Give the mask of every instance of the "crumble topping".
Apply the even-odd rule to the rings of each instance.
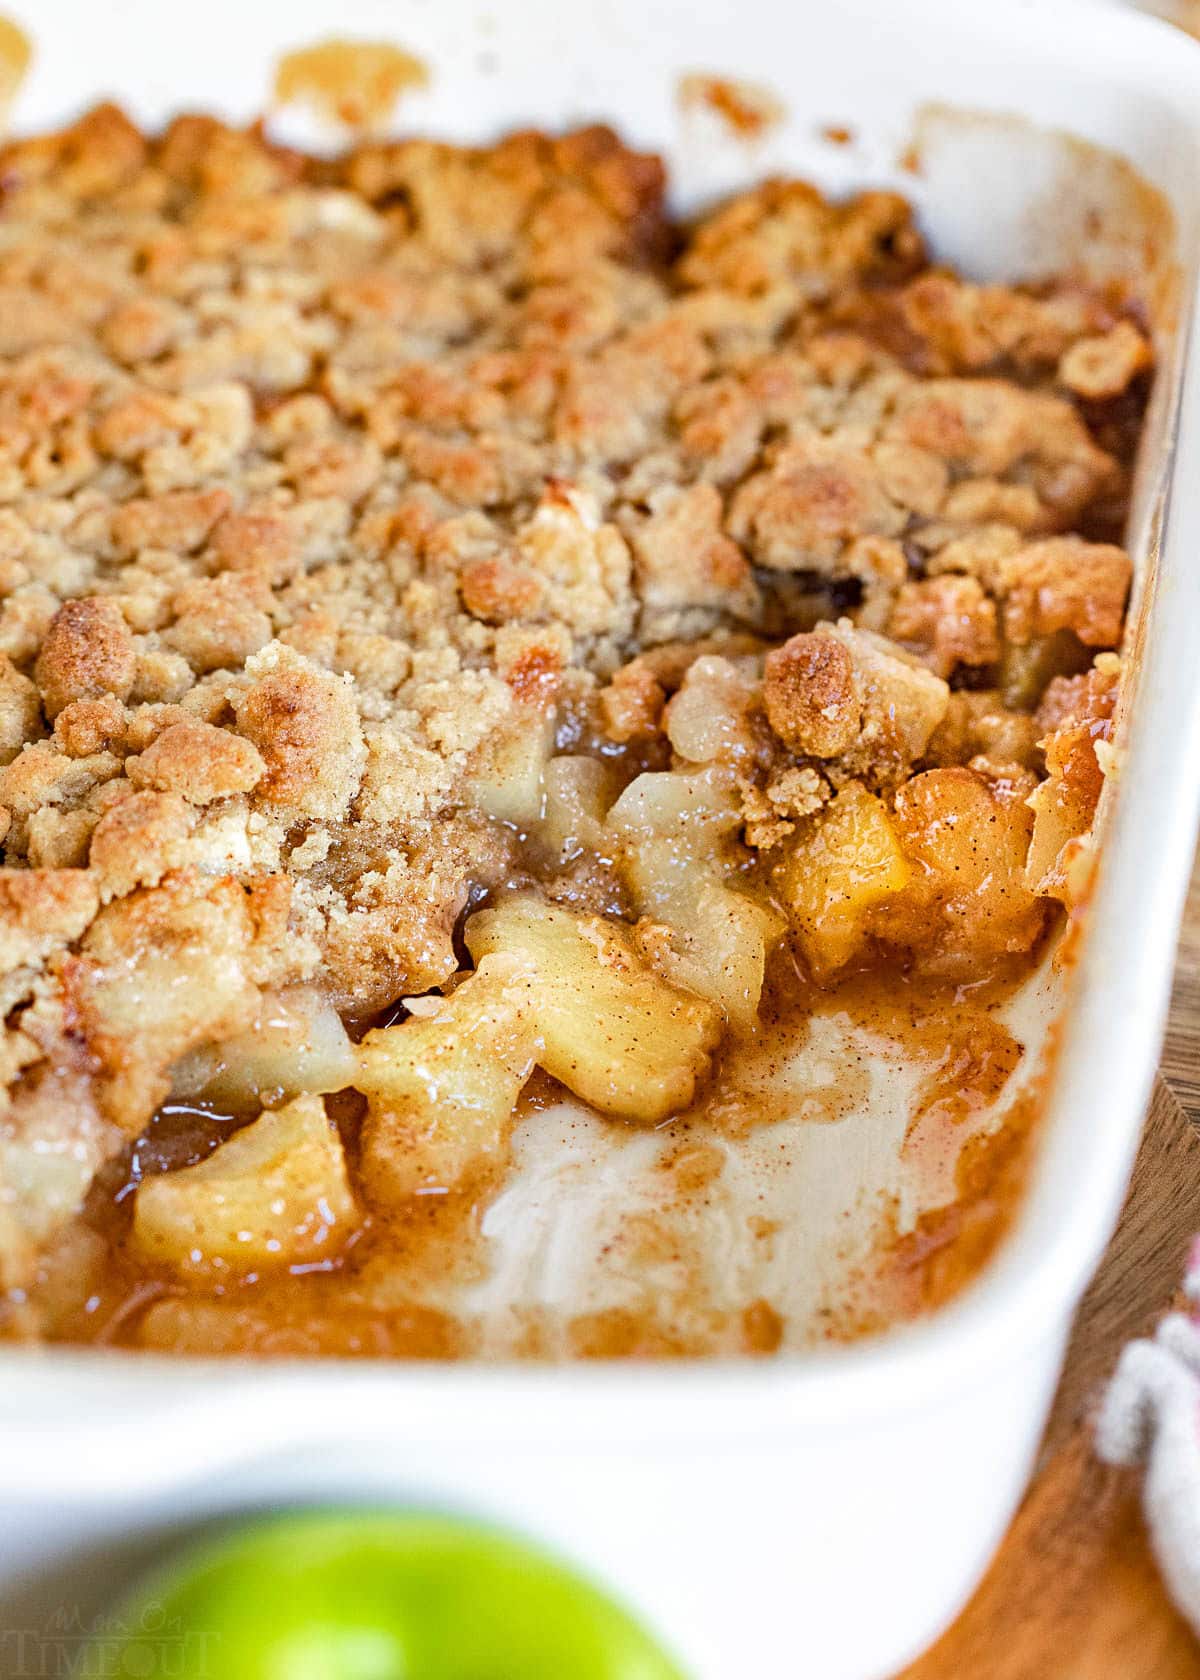
[[[878,191],[833,205],[804,183],[773,180],[682,229],[666,220],[662,166],[599,127],[471,149],[418,140],[367,144],[329,163],[190,115],[152,139],[105,105],[62,132],[9,143],[0,154],[0,961],[3,995],[0,1280],[20,1291],[104,1164],[147,1127],[187,1056],[251,1031],[274,1001],[310,984],[352,1025],[441,987],[449,1016],[507,1022],[519,1068],[573,1066],[504,990],[489,1002],[458,936],[465,912],[518,890],[584,918],[574,943],[602,951],[703,1047],[662,1099],[668,1111],[702,1088],[722,1022],[751,1030],[769,951],[784,934],[817,981],[887,953],[944,975],[976,977],[1029,954],[1047,929],[1099,794],[1117,677],[1092,654],[1119,645],[1131,572],[1118,535],[1131,462],[1113,406],[1141,410],[1153,353],[1132,301],[1063,282],[1038,289],[973,285],[930,265],[906,202]],[[721,865],[682,896],[647,873],[666,823],[662,778],[686,781],[701,857]],[[367,1094],[380,1183],[412,1181],[386,1078]],[[74,1166],[47,1188],[36,1161],[61,1161],[63,1136]],[[723,979],[706,978],[701,953],[713,942]],[[589,1095],[617,1075],[589,1070]]]

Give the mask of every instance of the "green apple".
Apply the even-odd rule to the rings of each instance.
[[[89,1650],[83,1673],[92,1680],[376,1680],[683,1680],[682,1672],[625,1610],[567,1568],[523,1542],[474,1524],[433,1515],[341,1510],[303,1513],[253,1523],[184,1557],[141,1584]]]

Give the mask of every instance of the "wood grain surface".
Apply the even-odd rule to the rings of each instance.
[[[1078,1314],[1064,1373],[1032,1484],[992,1567],[969,1605],[945,1637],[898,1680],[1200,1680],[1200,1647],[1170,1604],[1160,1584],[1140,1513],[1137,1475],[1106,1469],[1091,1454],[1088,1414],[1125,1341],[1148,1330],[1172,1303],[1189,1240],[1200,1228],[1200,866],[1198,862],[1181,940],[1177,976],[1162,1065],[1122,1221]]]

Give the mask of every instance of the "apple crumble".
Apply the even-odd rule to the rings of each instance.
[[[1079,283],[976,285],[931,262],[906,201],[883,191],[832,204],[800,180],[772,180],[686,225],[668,219],[662,166],[603,129],[512,136],[482,150],[408,138],[318,160],[195,115],[150,138],[110,106],[68,128],[0,150],[0,945],[3,961],[0,1277],[4,1335],[178,1349],[459,1354],[484,1345],[466,1298],[487,1288],[489,1221],[510,1182],[513,1131],[576,1125],[578,1174],[593,1134],[654,1139],[658,1189],[621,1229],[626,1277],[649,1279],[646,1309],[564,1307],[557,1342],[530,1310],[511,1322],[503,1352],[667,1352],[779,1346],[787,1314],[761,1292],[717,1310],[654,1204],[703,1196],[783,1111],[834,1122],[854,1080],[772,1086],[786,1044],[839,1014],[929,1049],[915,1136],[982,1108],[1015,1074],[1022,1046],[989,1010],[1034,963],[1086,889],[1090,828],[1111,748],[1130,563],[1119,542],[1153,351],[1136,298]]]

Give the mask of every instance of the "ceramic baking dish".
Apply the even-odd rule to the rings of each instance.
[[[1081,258],[1179,264],[1174,316],[1148,433],[1130,542],[1140,569],[1136,697],[1118,798],[1109,802],[1105,853],[1027,1198],[1000,1255],[966,1293],[930,1321],[836,1353],[743,1364],[542,1367],[201,1364],[83,1353],[0,1353],[0,1626],[36,1629],[53,1605],[87,1613],[123,1564],[122,1540],[217,1512],[316,1497],[394,1499],[491,1516],[559,1546],[639,1608],[700,1680],[798,1675],[853,1680],[888,1674],[932,1638],[968,1595],[1020,1494],[1054,1384],[1072,1312],[1118,1213],[1155,1061],[1200,798],[1200,473],[1200,357],[1187,354],[1200,245],[1200,48],[1123,8],[1080,0],[965,7],[952,0],[737,5],[525,0],[492,10],[474,0],[291,2],[175,8],[147,0],[18,0],[9,8],[35,40],[39,58],[15,114],[21,128],[54,123],[104,93],[153,125],[184,104],[247,118],[261,107],[276,55],[332,32],[399,41],[435,69],[432,87],[403,108],[405,125],[464,139],[600,116],[668,156],[681,196],[695,201],[777,168],[811,175],[832,190],[895,179],[916,197],[935,251],[981,277],[1015,278]],[[791,115],[756,147],[681,128],[673,92],[681,72],[699,69],[769,84]],[[1174,246],[1127,175],[1040,131],[1049,127],[1121,155],[1174,209]],[[896,172],[917,125],[921,173]],[[930,114],[931,102],[985,115]]]

